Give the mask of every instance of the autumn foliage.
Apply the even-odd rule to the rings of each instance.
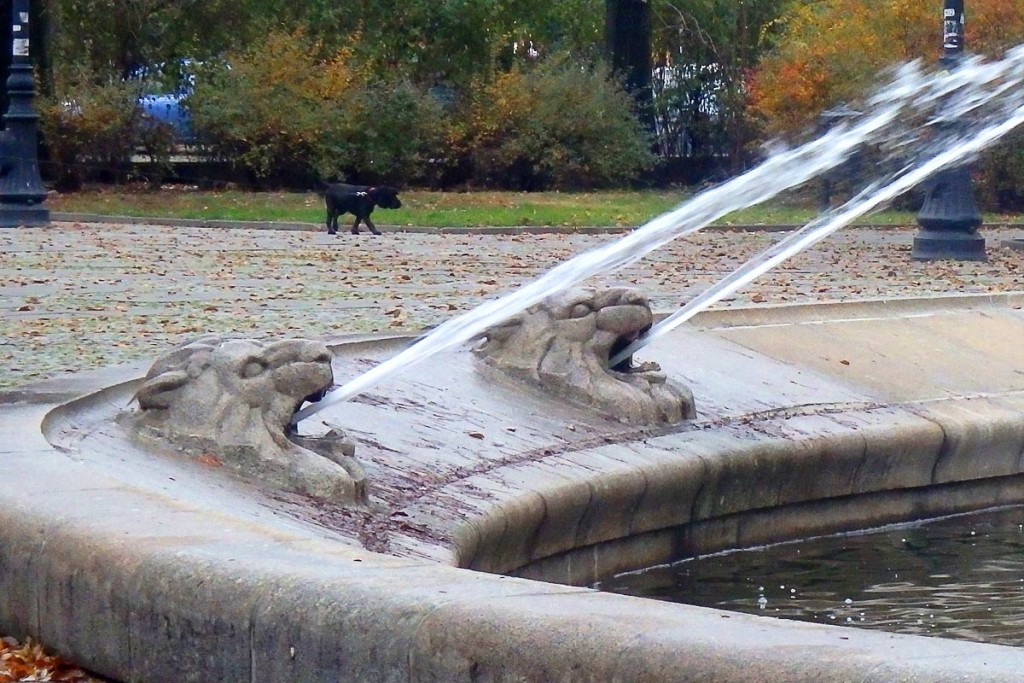
[[[66,683],[101,683],[98,679],[90,677],[83,671],[63,658],[47,654],[39,644],[29,640],[23,643],[9,637],[0,638],[0,683],[12,683],[16,681],[58,681]]]
[[[843,101],[854,101],[877,81],[879,72],[892,65],[920,58],[934,62],[941,50],[942,3],[937,0],[823,0],[797,3],[784,19],[785,29],[776,49],[760,63],[748,82],[751,112],[761,120],[769,133],[783,133],[808,127],[823,109]],[[1024,40],[1024,0],[971,0],[966,7],[966,44],[969,52],[998,56],[1007,48]]]
[[[459,128],[458,149],[467,156],[478,181],[487,185],[525,190],[564,189],[613,186],[627,183],[652,166],[650,142],[633,114],[631,99],[603,67],[587,68],[564,55],[534,65],[518,66],[475,89],[467,118]]]
[[[427,159],[426,148],[442,137],[442,115],[424,91],[401,79],[384,82],[365,68],[345,46],[333,52],[301,31],[273,32],[247,50],[230,54],[224,63],[216,63],[200,73],[188,103],[202,140],[218,155],[257,178],[303,182],[312,177],[356,179],[349,174],[352,168],[361,169],[367,182],[404,178]]]

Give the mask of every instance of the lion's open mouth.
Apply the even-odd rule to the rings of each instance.
[[[305,397],[301,400],[296,408],[296,410],[305,403],[314,403],[323,399],[335,385],[329,384]]]
[[[328,393],[338,386],[329,380],[318,389],[307,395],[295,403],[292,410],[291,418],[285,426],[285,434],[290,436],[297,433],[297,424],[296,415],[303,406],[308,403],[315,403],[324,399]],[[330,366],[328,361],[328,368]]]
[[[639,365],[634,365],[632,355],[628,356],[616,364],[611,366],[611,360],[634,342],[642,337],[652,328],[649,324],[642,328],[625,334],[619,335],[610,346],[606,363],[610,372],[615,373],[633,374],[647,372],[655,369],[652,363],[646,363]]]

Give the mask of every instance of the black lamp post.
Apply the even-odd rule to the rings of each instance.
[[[964,165],[936,172],[927,184],[925,199],[917,217],[920,228],[913,241],[912,258],[918,260],[956,259],[986,261],[985,238],[977,232],[982,220],[974,199],[974,191],[969,168]],[[944,0],[943,20],[943,54],[939,63],[950,71],[958,66],[964,50],[964,0]]]
[[[28,0],[12,0],[11,63],[6,83],[9,106],[4,117],[4,129],[0,134],[0,228],[26,226],[44,226],[49,224],[49,211],[42,204],[46,197],[46,191],[41,180],[38,163],[38,117],[33,106],[34,92],[34,79],[29,54],[29,13]]]

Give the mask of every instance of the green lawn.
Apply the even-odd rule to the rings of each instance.
[[[432,227],[502,226],[636,226],[672,209],[688,197],[684,192],[654,191],[618,191],[581,193],[453,192],[409,191],[401,193],[404,206],[397,210],[378,210],[374,218],[381,224]],[[266,221],[287,221],[319,223],[324,219],[323,199],[315,193],[170,190],[148,191],[122,187],[95,189],[53,196],[46,201],[50,211],[129,216]],[[717,223],[722,225],[763,224],[804,224],[817,214],[811,206],[799,207],[780,202],[755,207],[726,216]],[[908,212],[887,211],[866,217],[860,222],[875,224],[914,224],[914,215]],[[1009,220],[1004,216],[992,216],[990,221]]]

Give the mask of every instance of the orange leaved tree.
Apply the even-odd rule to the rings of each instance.
[[[818,0],[796,3],[784,19],[786,26],[775,50],[763,59],[751,75],[748,83],[751,113],[761,121],[766,131],[773,134],[791,132],[811,125],[822,110],[843,101],[853,100],[867,91],[886,67],[914,59],[936,60],[941,48],[942,1],[938,0]],[[1024,0],[970,0],[966,4],[966,46],[968,52],[995,55],[1024,40]]]

